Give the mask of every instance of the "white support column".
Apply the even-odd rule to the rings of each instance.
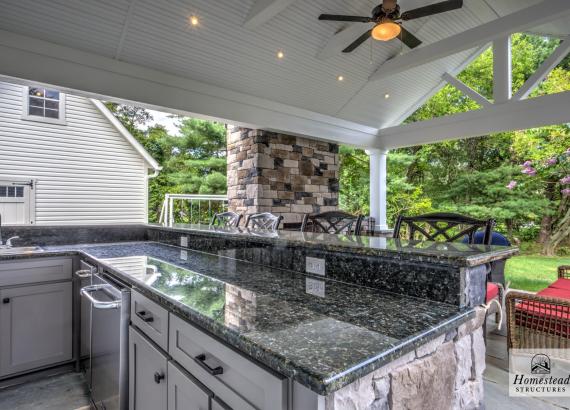
[[[387,222],[387,155],[388,151],[380,149],[370,149],[366,151],[370,158],[370,216],[375,219],[375,229],[378,231],[388,229]]]
[[[499,104],[508,102],[512,96],[512,72],[511,49],[511,38],[510,35],[496,39],[493,43],[493,54],[494,82],[493,86],[494,102]]]

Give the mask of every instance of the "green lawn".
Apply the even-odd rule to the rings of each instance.
[[[557,279],[557,267],[560,265],[570,265],[570,257],[549,257],[530,255],[524,255],[511,258],[507,261],[505,270],[506,280],[511,282],[510,288],[531,291],[537,291],[546,287]]]

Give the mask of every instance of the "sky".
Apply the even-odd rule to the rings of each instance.
[[[166,128],[170,135],[178,135],[178,129],[176,125],[179,119],[173,118],[169,118],[171,114],[163,112],[152,110],[146,110],[152,114],[153,120],[152,122],[149,122],[149,126],[153,126],[157,124],[162,125]]]

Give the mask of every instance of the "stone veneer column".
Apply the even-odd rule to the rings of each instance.
[[[260,130],[229,126],[228,130],[227,145],[227,170],[229,209],[235,212],[247,214],[270,212],[284,216],[284,223],[301,222],[304,214],[324,212],[338,209],[339,176],[339,164],[338,145],[311,139]]]

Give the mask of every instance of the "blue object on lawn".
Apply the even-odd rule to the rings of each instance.
[[[491,245],[504,246],[511,246],[510,241],[503,235],[497,232],[492,232]],[[484,235],[485,235],[484,231],[477,231],[474,236],[474,244],[482,244],[484,240]],[[469,239],[468,236],[465,236],[462,241],[464,243],[469,243]]]

